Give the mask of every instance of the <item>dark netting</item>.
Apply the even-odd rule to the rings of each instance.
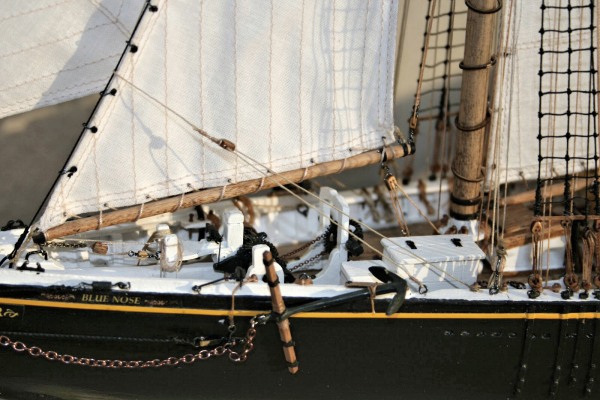
[[[570,1],[544,0],[541,7],[542,16],[539,78],[539,110],[538,153],[539,169],[534,210],[536,217],[551,214],[574,215],[600,215],[600,205],[598,189],[598,152],[596,68],[596,27],[594,23],[595,6],[593,0]],[[564,186],[562,197],[544,198],[544,186],[557,183]],[[575,185],[584,182],[583,190],[574,191]]]

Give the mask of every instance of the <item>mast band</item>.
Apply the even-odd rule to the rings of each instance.
[[[402,148],[404,152],[405,155],[410,155],[414,154],[415,150],[415,143],[413,142],[409,143],[403,142],[399,142],[401,143],[398,143]]]
[[[497,4],[495,8],[488,10],[483,10],[478,8],[474,6],[473,5],[470,0],[465,0],[465,3],[467,7],[468,8],[472,11],[481,14],[493,14],[501,10],[503,5],[501,0],[497,0]]]
[[[451,210],[450,213],[450,217],[455,218],[453,219],[464,221],[471,220],[475,220],[479,218],[479,212],[468,214],[464,214],[455,212]]]
[[[451,202],[458,205],[463,206],[473,206],[480,205],[482,201],[482,196],[480,195],[477,197],[473,199],[465,199],[456,197],[452,194],[451,193],[450,198]]]

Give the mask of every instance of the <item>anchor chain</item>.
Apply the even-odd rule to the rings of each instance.
[[[325,251],[322,252],[317,254],[299,263],[293,267],[287,269],[291,272],[293,272],[303,267],[306,267],[318,261],[326,255],[329,254]]]
[[[325,232],[308,242],[298,248],[283,255],[280,257],[287,260],[288,259],[293,255],[294,255],[302,251],[307,249],[314,244],[324,239],[331,234],[331,224],[325,231]]]
[[[282,259],[289,260],[293,255],[297,254],[306,249],[317,243],[323,241],[325,245],[326,238],[330,236],[333,228],[331,224],[330,224],[323,233],[315,238],[296,249],[285,254],[281,256]],[[307,259],[288,269],[291,272],[295,271],[303,267],[309,266],[318,261],[328,253],[326,250],[325,250]]]
[[[89,245],[85,242],[81,241],[49,241],[51,242],[47,242],[42,245],[44,247],[60,248],[69,249],[80,249],[85,248]]]
[[[292,256],[320,242],[321,242],[324,248],[321,252],[314,255],[293,266],[286,268],[291,272],[293,272],[313,264],[332,252],[335,247],[337,240],[337,225],[333,224],[330,224],[323,233],[304,245],[292,251],[281,256],[284,259],[288,259]],[[350,220],[349,223],[353,230],[346,244],[349,256],[358,256],[363,253],[363,249],[359,242],[364,236],[362,228],[358,222],[354,220]]]
[[[146,250],[141,250],[137,252],[135,252],[132,250],[126,254],[130,257],[135,257],[139,259],[143,259],[152,258],[157,259],[155,260],[160,261],[160,250],[153,252]]]
[[[265,316],[255,316],[250,321],[250,327],[247,331],[243,340],[232,340],[220,346],[218,346],[210,350],[204,349],[195,354],[188,354],[178,357],[173,356],[163,359],[142,360],[96,359],[83,357],[79,357],[67,354],[61,354],[55,351],[48,351],[36,346],[29,346],[20,341],[14,341],[5,335],[0,335],[0,346],[10,348],[19,353],[26,353],[35,358],[44,358],[50,361],[56,361],[66,364],[71,364],[90,367],[117,369],[125,368],[130,369],[157,368],[169,366],[175,366],[179,364],[192,364],[198,361],[206,360],[210,358],[227,355],[232,362],[240,363],[246,361],[249,353],[254,349],[254,340],[256,336],[256,326],[266,322]],[[242,344],[242,349],[238,352],[233,349],[239,344]]]

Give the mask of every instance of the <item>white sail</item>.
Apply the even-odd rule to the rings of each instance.
[[[572,91],[588,91],[592,89],[591,75],[584,72],[596,63],[595,57],[590,61],[590,51],[573,51],[570,62],[567,51],[570,44],[566,33],[545,32],[543,42],[540,32],[542,21],[546,30],[569,30],[569,25],[573,28],[588,28],[596,19],[595,9],[589,7],[589,1],[569,1],[573,8],[570,23],[565,2],[556,1],[544,2],[547,7],[542,13],[540,2],[526,1],[509,1],[504,4],[503,24],[504,30],[497,69],[495,100],[495,115],[493,120],[490,150],[488,154],[488,170],[498,174],[500,181],[515,181],[538,178],[538,133],[544,136],[556,135],[556,140],[544,139],[541,144],[541,155],[545,158],[540,172],[543,179],[594,168],[593,164],[579,160],[573,157],[587,157],[588,147],[592,150],[597,146],[596,139],[570,138],[568,152],[571,158],[568,162],[563,159],[567,152],[567,141],[562,137],[568,132],[572,135],[586,135],[591,131],[589,118],[575,113],[592,113],[587,95],[573,93],[569,96],[565,92],[568,84]],[[570,36],[572,48],[585,49],[596,45],[590,29],[574,29]],[[543,54],[541,67],[543,71],[559,71],[559,74],[544,74],[540,83],[540,51],[541,47],[559,52]],[[581,73],[565,74],[570,65],[571,70],[583,71]],[[538,110],[545,114],[540,125]],[[540,107],[539,91],[545,92]],[[567,119],[564,115],[569,109],[573,115]],[[562,10],[554,7],[563,6]]]
[[[397,6],[396,1],[335,0],[274,1],[177,1],[155,1],[159,11],[144,16],[132,43],[137,46],[137,52],[129,52],[111,85],[118,93],[104,98],[91,124],[97,128],[97,133],[87,132],[68,164],[78,170],[70,177],[64,174],[52,196],[41,221],[42,230],[57,225],[73,215],[138,204],[203,188],[222,186],[264,176],[267,167],[279,172],[301,168],[332,160],[341,160],[393,141],[392,95]],[[214,137],[227,139],[235,144],[238,152],[258,161],[252,166],[199,134],[194,128],[200,128]]]
[[[0,49],[0,118],[38,108],[63,102],[99,92],[104,88],[122,52],[125,41],[129,38],[142,9],[144,0],[96,0],[86,1],[44,0],[34,1],[4,0],[0,6],[0,32],[3,40]]]

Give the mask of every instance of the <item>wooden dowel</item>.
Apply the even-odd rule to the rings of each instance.
[[[287,310],[280,290],[278,278],[274,266],[274,260],[270,251],[265,251],[263,254],[263,261],[266,268],[267,281],[268,281],[270,288],[272,307],[273,312],[281,315]],[[284,356],[288,364],[288,369],[291,374],[294,374],[298,372],[297,360],[288,319],[283,319],[277,323],[283,347]]]
[[[139,215],[140,205],[124,208],[120,210],[102,212],[102,227],[106,227],[129,222],[133,222],[138,219],[171,212],[179,208],[188,208],[203,204],[214,202],[220,199],[228,199],[255,192],[259,189],[266,189],[292,182],[299,182],[306,179],[337,173],[342,169],[351,169],[373,164],[380,162],[382,158],[380,150],[374,150],[341,160],[332,161],[281,173],[277,176],[264,179],[260,178],[229,185],[226,186],[224,192],[222,187],[213,188],[187,193],[182,201],[181,195],[150,202],[144,204],[143,213]],[[66,222],[47,230],[37,241],[46,240],[46,241],[98,229],[98,216],[93,216]],[[408,154],[403,146],[393,145],[386,148],[386,159],[400,158]]]
[[[482,68],[478,66],[491,65],[491,51],[494,32],[494,14],[479,13],[469,9],[467,15],[467,26],[465,34],[465,50],[463,64],[460,104],[457,126],[460,130],[456,133],[455,152],[452,171],[455,177],[452,194],[455,198],[468,202],[472,200],[474,204],[462,204],[451,200],[450,212],[452,217],[463,219],[476,219],[480,206],[475,200],[480,197],[482,174],[483,146],[488,104],[488,91],[490,68]],[[482,10],[492,10],[497,4],[497,0],[471,0],[472,6]]]
[[[535,190],[531,190],[524,192],[507,197],[503,199],[500,199],[499,204],[501,206],[519,204],[530,202],[535,200]],[[544,199],[545,199],[557,196],[562,196],[564,193],[564,186],[561,182],[561,184],[554,184],[547,187],[542,190],[542,194]],[[578,179],[573,186],[572,191],[578,191],[586,187],[586,183],[585,179]]]

